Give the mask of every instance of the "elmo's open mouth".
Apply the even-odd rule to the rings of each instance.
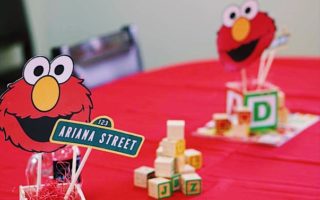
[[[63,116],[59,116],[54,118],[48,117],[43,117],[36,119],[32,119],[28,117],[26,118],[22,118],[15,116],[20,125],[24,131],[28,136],[29,137],[35,141],[40,142],[48,142],[53,128],[55,124],[58,119],[71,119],[71,118],[73,114],[69,114],[71,115]]]
[[[235,49],[233,49],[227,52],[227,53],[232,59],[233,60],[237,62],[240,62],[244,60],[250,56],[255,49],[259,41],[259,39],[257,39],[245,44],[244,44],[239,47]]]

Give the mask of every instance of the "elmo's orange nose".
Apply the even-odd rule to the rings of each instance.
[[[32,92],[32,101],[34,106],[39,110],[43,112],[49,111],[50,110],[54,108],[57,103],[59,99],[59,93],[60,93],[59,89],[59,85],[55,78],[54,78],[50,76],[45,76],[38,80],[34,86]]]
[[[251,27],[250,22],[249,20],[243,17],[239,17],[241,18],[237,19],[232,27],[232,37],[235,41],[239,42],[245,39],[246,39],[250,32]]]

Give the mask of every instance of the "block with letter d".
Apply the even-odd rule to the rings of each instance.
[[[275,128],[277,127],[278,117],[278,110],[277,105],[278,101],[277,92],[276,90],[271,90],[269,91],[263,91],[249,92],[245,94],[244,99],[244,104],[249,107],[252,113],[250,128],[253,130],[271,128]]]
[[[275,86],[269,83],[265,87],[260,89],[256,89],[255,86],[249,87],[248,91],[243,92],[240,86],[241,84],[237,82],[232,82],[227,84],[227,113],[230,115],[234,114],[237,107],[245,106],[250,110],[251,116],[250,129],[254,131],[263,129],[276,128],[278,123],[278,93],[279,89]]]

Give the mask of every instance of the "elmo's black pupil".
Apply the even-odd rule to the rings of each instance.
[[[64,66],[62,65],[58,65],[55,69],[54,71],[56,75],[61,75],[62,74],[64,70]]]
[[[230,18],[233,19],[234,19],[236,15],[233,11],[230,15]]]
[[[34,75],[38,77],[38,76],[42,75],[44,70],[43,66],[37,66],[34,70]]]
[[[248,14],[251,12],[251,8],[249,7],[248,6],[245,10],[245,13]]]

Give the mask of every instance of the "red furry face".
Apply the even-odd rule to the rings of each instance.
[[[27,151],[36,152],[53,152],[64,146],[55,144],[49,142],[50,135],[54,125],[59,118],[76,120],[77,121],[89,122],[92,105],[90,97],[90,91],[82,85],[82,80],[71,75],[73,68],[73,63],[70,57],[64,56],[60,56],[54,60],[51,64],[43,57],[36,57],[32,59],[26,64],[23,77],[10,85],[8,89],[3,95],[0,100],[0,130],[4,132],[5,139],[11,141],[15,146]]]
[[[237,70],[249,66],[259,58],[265,49],[269,46],[273,39],[276,28],[273,19],[268,16],[267,13],[259,12],[257,2],[250,0],[243,4],[241,8],[234,6],[229,7],[225,10],[223,18],[224,18],[224,23],[218,32],[217,36],[217,46],[220,60],[228,70]]]

